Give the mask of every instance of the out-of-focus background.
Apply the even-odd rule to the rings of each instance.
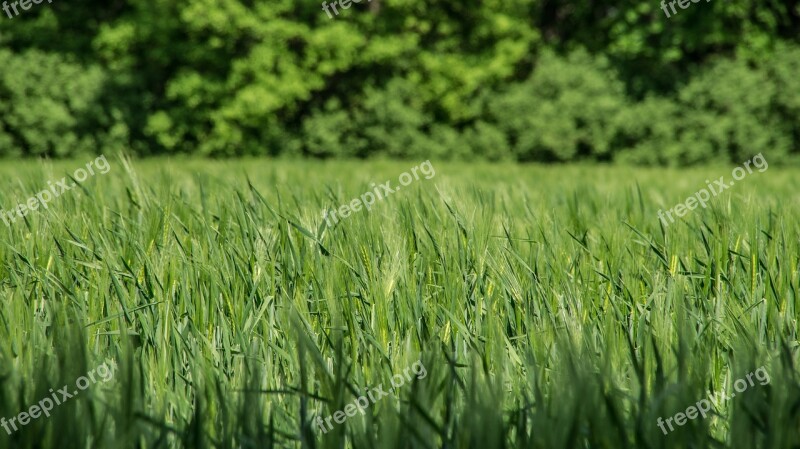
[[[248,155],[298,155],[323,158],[376,156],[468,160],[543,161],[608,161],[652,165],[685,165],[704,162],[741,162],[760,152],[768,152],[771,164],[796,161],[800,146],[800,5],[797,0],[701,0],[673,13],[654,0],[604,2],[533,0],[363,0],[345,9],[307,0],[129,0],[28,3],[27,11],[17,6],[0,15],[0,156],[73,157],[122,149],[136,155],[188,154],[221,157]]]

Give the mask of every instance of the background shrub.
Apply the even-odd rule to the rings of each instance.
[[[0,68],[0,155],[7,156],[31,155],[36,156],[71,156],[94,153],[98,148],[118,146],[127,139],[127,126],[116,119],[117,115],[107,109],[103,98],[107,75],[102,69],[96,66],[85,67],[77,63],[68,61],[64,55],[43,53],[37,50],[29,50],[18,55],[6,50],[0,50],[0,60],[4,61]]]
[[[603,58],[596,59],[583,52],[572,53],[568,58],[560,58],[546,51],[541,57],[531,77],[525,82],[511,86],[508,91],[491,102],[490,109],[499,127],[510,138],[512,151],[518,160],[566,161],[586,157],[597,159],[609,159],[614,130],[611,126],[615,117],[626,105],[624,87]]]

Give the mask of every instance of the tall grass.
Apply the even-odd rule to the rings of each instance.
[[[112,171],[90,180],[9,227],[0,225],[0,417],[10,418],[27,409],[52,389],[70,383],[108,357],[119,367],[112,382],[97,385],[9,436],[0,428],[1,448],[513,448],[800,448],[800,384],[796,364],[800,241],[798,180],[794,173],[776,168],[743,181],[666,229],[655,216],[706,185],[703,180],[729,174],[730,167],[713,167],[683,171],[581,166],[475,166],[434,162],[437,177],[411,186],[328,229],[321,211],[340,205],[419,162],[133,161],[111,157]],[[4,164],[0,169],[0,207],[7,210],[86,162]],[[383,383],[420,359],[429,373],[323,435],[312,419],[342,409],[365,389]],[[731,382],[763,364],[770,374],[770,384],[752,387],[705,419],[694,419],[665,436],[656,424],[706,397],[706,390],[731,392]]]

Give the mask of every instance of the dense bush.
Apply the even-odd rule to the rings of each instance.
[[[529,80],[513,86],[490,102],[491,114],[497,121],[499,127],[511,141],[514,155],[520,160],[548,160],[567,161],[582,157],[608,158],[611,150],[610,144],[614,133],[612,121],[626,106],[623,84],[616,77],[606,61],[594,61],[583,52],[575,53],[566,58],[559,58],[545,51]]]
[[[0,69],[0,156],[69,156],[123,145],[138,154],[199,154],[220,157],[243,155],[302,155],[316,157],[363,157],[374,156],[537,161],[614,160],[636,163],[681,165],[713,160],[737,160],[764,150],[776,160],[790,161],[800,148],[800,45],[800,0],[782,2],[746,0],[700,3],[667,19],[657,5],[625,0],[612,5],[582,0],[561,5],[551,0],[469,1],[375,0],[354,5],[331,20],[318,4],[292,1],[192,0],[180,4],[164,0],[123,0],[110,6],[99,2],[41,5],[11,20],[0,21],[0,59],[7,63]]]
[[[791,74],[800,69],[800,48],[792,46],[754,65],[738,60],[725,59],[714,62],[701,71],[679,90],[675,98],[668,97],[648,98],[623,111],[617,118],[617,144],[619,148],[615,159],[633,163],[683,165],[714,160],[741,162],[758,153],[768,154],[776,163],[787,162],[796,158],[800,142],[798,130],[800,126],[800,83]]]
[[[107,73],[97,66],[86,67],[68,60],[60,54],[48,54],[33,49],[16,55],[7,50],[0,50],[0,59],[4,62],[0,67],[0,156],[32,155],[37,156],[66,156],[84,153],[89,154],[96,153],[98,148],[118,146],[128,140],[126,126],[116,119],[118,115],[108,110],[102,97],[107,80]]]

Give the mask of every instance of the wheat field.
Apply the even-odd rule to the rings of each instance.
[[[423,162],[250,160],[216,161],[170,159],[133,160],[109,154],[110,171],[95,176],[10,225],[0,222],[0,419],[17,421],[0,429],[0,448],[613,448],[800,448],[800,387],[797,332],[800,242],[798,179],[795,172],[777,167],[747,178],[666,228],[656,216],[732,169],[721,165],[680,170],[585,165],[499,165],[432,162],[436,176],[418,181],[330,226],[322,215]],[[6,163],[0,166],[0,206],[7,211],[87,163],[83,160]],[[665,434],[658,424],[716,391],[732,394],[734,382],[762,366],[770,378]],[[404,385],[352,415],[350,405],[372,387],[390,385],[398,374]],[[19,419],[45,398],[61,399],[44,417]],[[344,410],[347,418],[322,427],[317,420]],[[409,375],[411,366],[424,366],[425,375]],[[72,397],[54,396],[65,385]],[[101,377],[101,364],[113,375]]]

